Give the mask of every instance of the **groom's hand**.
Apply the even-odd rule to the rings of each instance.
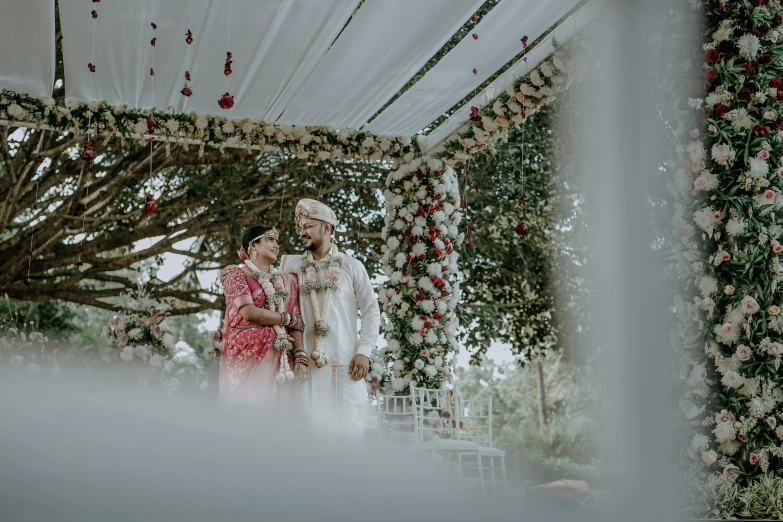
[[[228,265],[222,269],[220,276],[220,280],[221,284],[223,284],[225,279],[228,275],[230,271],[233,267],[233,265]]]
[[[352,360],[349,367],[349,373],[353,381],[358,381],[364,379],[367,374],[369,370],[369,358],[365,356],[360,354],[356,354]]]

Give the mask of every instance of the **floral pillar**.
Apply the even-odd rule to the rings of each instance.
[[[452,380],[454,359],[457,349],[456,338],[457,322],[455,311],[459,298],[457,254],[456,249],[465,238],[459,227],[462,217],[458,182],[454,171],[438,159],[420,158],[404,165],[388,176],[385,193],[387,214],[383,234],[384,240],[382,266],[387,279],[380,293],[380,301],[386,317],[385,330],[386,347],[375,353],[373,383],[387,392],[403,392],[411,384],[432,388],[440,387],[444,382]]]

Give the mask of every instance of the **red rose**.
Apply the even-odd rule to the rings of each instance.
[[[481,121],[481,116],[477,107],[473,106],[471,106],[471,110],[470,119],[472,121],[477,122]]]
[[[227,91],[221,98],[218,103],[221,108],[225,109],[229,109],[233,107],[234,103],[234,98]]]
[[[435,248],[433,251],[434,255],[438,258],[442,257],[442,252],[439,248]]]
[[[777,98],[779,101],[783,101],[783,90],[780,90],[780,88],[777,92]]]
[[[759,32],[760,32],[762,36],[766,36],[769,32],[770,29],[769,25],[765,24],[764,24],[762,25],[761,25],[757,28]]]
[[[711,49],[705,52],[705,58],[708,63],[712,64],[717,62],[720,58],[720,54],[716,49]]]
[[[190,71],[186,71],[185,74],[185,78],[187,81],[191,81],[191,78]]]
[[[187,86],[185,86],[181,91],[181,92],[184,96],[188,97],[192,96],[192,90]]]
[[[760,30],[756,28],[754,28],[750,33],[758,38],[760,38],[764,35],[762,35]]]
[[[92,10],[91,13],[92,18],[95,19],[98,17],[98,14],[96,10]]]
[[[152,22],[151,21],[151,26],[154,31],[155,29],[156,31],[157,27],[156,23]]]
[[[708,68],[705,72],[705,75],[706,79],[710,81],[714,81],[718,79],[718,75],[716,71],[712,68]]]
[[[781,79],[777,77],[776,77],[771,80],[770,81],[769,86],[776,89],[780,89],[783,85],[783,81],[781,81]]]
[[[733,41],[729,40],[724,40],[718,45],[718,49],[720,52],[727,53],[731,53],[735,50],[735,45]]]
[[[191,45],[193,41],[193,37],[192,33],[190,29],[189,28],[186,34],[186,43],[189,45]]]
[[[779,14],[774,18],[773,23],[775,26],[779,26],[783,24],[783,16],[782,16]]]
[[[94,64],[90,63],[88,65],[89,70],[93,73],[96,72],[96,68]]]
[[[749,114],[758,118],[762,117],[761,116],[759,109],[756,107],[749,107],[747,110]]]
[[[768,131],[767,127],[763,124],[759,124],[753,128],[753,131],[761,137],[765,137],[767,135]]]
[[[153,38],[152,38],[150,42],[153,47],[157,46],[156,45],[156,37],[155,37]]]
[[[748,100],[751,98],[752,94],[749,88],[743,88],[739,91],[738,96],[739,100]]]
[[[782,127],[783,129],[783,116],[778,116],[778,117],[773,125],[774,128],[777,132],[777,130],[781,130]]]
[[[713,109],[713,113],[715,117],[723,117],[728,111],[729,110],[727,106],[723,104],[719,103],[715,105]]]
[[[763,65],[768,65],[772,63],[773,59],[772,55],[769,53],[763,53],[759,55],[758,62]]]
[[[747,63],[741,65],[741,72],[744,76],[748,76],[753,73],[753,68],[751,64]]]

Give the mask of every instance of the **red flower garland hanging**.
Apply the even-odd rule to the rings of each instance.
[[[158,212],[158,207],[156,203],[152,194],[147,194],[145,198],[145,204],[143,210],[145,216],[149,216],[154,214]]]

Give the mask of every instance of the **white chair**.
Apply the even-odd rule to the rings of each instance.
[[[504,451],[494,447],[492,433],[492,397],[490,394],[488,399],[468,400],[459,399],[460,409],[460,417],[463,422],[459,433],[462,440],[468,440],[480,444],[479,453],[484,470],[485,484],[504,485],[507,481]]]
[[[484,487],[483,469],[481,465],[475,465],[476,477],[467,472],[475,466],[465,466],[470,461],[464,461],[463,456],[474,456],[476,463],[480,462],[479,443],[460,439],[460,415],[456,390],[418,388],[411,386],[411,391],[415,416],[415,432],[418,451],[427,455],[430,461],[444,464],[450,477],[465,482],[475,482]]]
[[[409,444],[415,444],[415,424],[412,397],[408,395],[403,396],[385,395],[376,390],[375,394],[377,430],[378,436],[383,439]]]

